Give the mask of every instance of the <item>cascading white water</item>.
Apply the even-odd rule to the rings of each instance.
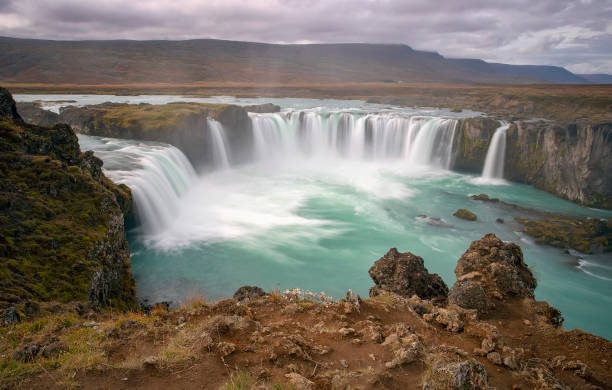
[[[451,161],[452,146],[457,123],[457,120],[438,118],[430,118],[420,127],[411,147],[410,158],[410,162],[419,165],[433,165],[448,169]]]
[[[487,179],[503,179],[505,154],[506,148],[506,132],[509,127],[509,123],[502,121],[500,127],[497,128],[493,135],[488,149],[482,174],[482,178]]]
[[[196,172],[185,155],[176,147],[166,144],[107,138],[94,137],[78,134],[81,150],[91,150],[104,161],[104,171],[115,183],[124,184],[130,187],[134,200],[135,210],[145,234],[155,234],[166,226],[175,217],[180,196],[191,187],[196,178]]]
[[[356,160],[381,160],[396,159],[403,160],[412,165],[429,165],[448,169],[451,161],[453,139],[458,121],[454,119],[396,115],[387,113],[367,114],[348,112],[323,112],[316,110],[309,110],[285,113],[267,114],[251,114],[255,155],[258,160],[266,160],[283,155],[292,159],[300,156],[334,158],[340,157]]]
[[[224,169],[229,168],[230,164],[227,149],[227,144],[225,138],[225,132],[222,125],[214,119],[207,118],[207,124],[211,134],[213,162],[216,168]]]

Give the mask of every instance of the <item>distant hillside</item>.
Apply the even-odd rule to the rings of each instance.
[[[0,38],[0,82],[25,83],[74,83],[78,84],[107,83],[155,83],[230,82],[285,83],[306,82],[399,82],[494,83],[583,83],[588,81],[560,67],[546,66],[521,66],[491,63],[475,59],[450,59],[433,52],[417,51],[405,45],[389,44],[342,44],[282,45],[216,40],[158,41],[56,41],[8,38]]]
[[[581,74],[577,76],[579,76],[588,81],[592,83],[599,84],[612,84],[612,75],[608,74]]]

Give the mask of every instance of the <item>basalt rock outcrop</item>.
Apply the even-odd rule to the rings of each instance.
[[[0,221],[0,307],[5,314],[13,312],[22,319],[33,302],[55,301],[64,302],[88,302],[94,306],[113,305],[119,307],[132,307],[134,303],[134,281],[131,274],[129,250],[125,235],[123,213],[129,211],[131,196],[128,186],[114,184],[101,172],[102,162],[91,153],[81,153],[76,135],[69,126],[62,124],[47,128],[25,124],[17,113],[11,95],[4,89],[0,89]]]
[[[172,103],[159,105],[143,104],[106,103],[81,107],[73,106],[61,107],[60,114],[55,117],[29,103],[19,103],[18,108],[23,107],[27,114],[25,120],[36,125],[66,123],[81,133],[90,135],[162,142],[169,143],[181,149],[196,168],[213,164],[213,139],[208,118],[221,122],[225,131],[226,141],[232,154],[229,159],[238,164],[249,158],[252,143],[251,124],[247,111],[242,107],[224,104],[180,103]]]
[[[561,197],[589,206],[612,208],[612,176],[609,171],[612,164],[612,123],[591,124],[584,122],[579,122],[562,126],[544,122],[519,122],[508,129],[505,174],[507,179],[532,185]]]
[[[62,122],[59,115],[51,111],[43,109],[40,103],[36,102],[19,102],[17,105],[17,109],[23,120],[27,123],[33,124],[44,127],[53,127],[54,125]]]
[[[516,298],[533,298],[537,283],[531,272],[523,260],[523,255],[520,247],[513,243],[504,242],[491,233],[479,240],[472,242],[469,248],[460,258],[455,269],[457,280],[449,292],[449,303],[454,304],[466,309],[475,309],[481,314],[486,312],[494,306],[494,301]]]
[[[612,164],[612,122],[593,123],[587,120],[579,120],[573,123],[558,123],[540,120],[523,120],[512,123],[506,133],[506,150],[504,172],[505,179],[530,185],[558,196],[584,205],[610,209],[612,205],[612,176],[609,172],[609,168]],[[482,172],[490,140],[499,122],[486,118],[469,118],[461,120],[461,125],[454,141],[454,160],[453,169],[469,171],[478,173]]]
[[[573,217],[551,214],[545,214],[539,218],[531,218],[515,217],[515,220],[524,226],[524,232],[529,235],[535,238],[535,242],[539,244],[544,244],[567,249],[571,248],[587,254],[596,253],[612,252],[612,219],[585,218]]]
[[[234,293],[233,298],[238,301],[249,300],[258,298],[265,295],[265,291],[261,288],[256,286],[242,286]]]
[[[258,113],[273,113],[280,112],[281,109],[280,106],[270,103],[264,103],[266,104],[252,105],[244,106],[244,108],[247,112]]]
[[[416,295],[424,299],[445,298],[448,292],[448,288],[442,279],[438,274],[430,274],[424,266],[424,262],[422,258],[409,252],[404,253],[398,252],[397,248],[391,248],[385,255],[375,262],[373,266],[370,268],[369,273],[375,284],[370,290],[370,296],[376,296],[382,291],[392,292],[405,297],[409,297]]]
[[[454,153],[453,169],[460,171],[478,172],[482,171],[490,142],[494,132],[501,125],[498,121],[490,118],[482,117],[476,118],[468,118],[461,120],[454,141],[453,149]]]

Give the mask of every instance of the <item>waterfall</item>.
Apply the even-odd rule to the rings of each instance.
[[[493,135],[488,149],[482,174],[482,178],[487,179],[503,179],[505,154],[506,148],[506,132],[509,127],[509,123],[502,121],[500,127],[497,128]]]
[[[192,186],[196,178],[196,172],[185,155],[177,148],[167,144],[88,136],[79,134],[78,137],[82,150],[91,150],[104,161],[104,173],[117,184],[125,184],[130,187],[134,201],[135,211],[137,217],[145,234],[153,234],[159,231],[175,218],[180,196]]]
[[[420,127],[411,147],[410,158],[411,163],[419,165],[433,165],[444,168],[448,168],[451,161],[452,146],[457,122],[456,120],[437,118],[430,118]]]
[[[281,127],[285,120],[279,114],[265,115],[249,113],[252,123],[255,157],[260,160],[267,158],[281,156],[286,148],[285,144],[288,134],[283,131]]]
[[[207,117],[207,124],[209,129],[210,129],[213,160],[215,167],[223,169],[229,168],[229,161],[225,137],[225,132],[221,123]]]
[[[339,158],[379,161],[384,160],[399,160],[408,165],[428,165],[448,169],[451,162],[453,140],[458,121],[453,119],[417,116],[404,116],[393,113],[326,112],[319,110],[304,110],[291,112],[270,114],[249,114],[251,119],[254,143],[254,154],[258,160],[267,160],[281,156],[288,158],[312,157]]]

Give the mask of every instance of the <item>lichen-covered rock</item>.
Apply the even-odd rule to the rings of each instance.
[[[422,351],[423,346],[418,335],[414,333],[404,334],[400,331],[401,338],[397,333],[390,334],[385,340],[382,345],[391,347],[393,354],[393,359],[385,363],[385,366],[390,369],[406,364],[409,364],[417,360]]]
[[[488,389],[488,376],[485,367],[480,363],[473,359],[467,359],[460,354],[449,351],[444,351],[440,352],[433,352],[427,355],[426,362],[428,367],[423,377],[423,390],[484,390]]]
[[[396,248],[391,248],[385,255],[375,262],[373,266],[369,269],[369,274],[376,285],[370,289],[370,296],[375,296],[379,294],[381,290],[392,292],[404,297],[410,297],[416,295],[424,299],[445,298],[448,292],[448,288],[442,279],[438,274],[430,274],[424,266],[423,258],[408,252],[402,253],[398,252]]]
[[[461,317],[461,314],[457,310],[441,308],[435,308],[431,313],[425,314],[424,313],[423,317],[426,321],[435,322],[443,326],[448,330],[452,332],[459,332],[463,330],[465,324],[464,321]]]
[[[223,357],[229,356],[231,354],[236,351],[236,346],[234,343],[228,342],[221,342],[217,343],[216,348],[217,352]]]
[[[520,374],[525,378],[531,382],[534,388],[548,390],[569,390],[571,387],[566,386],[561,379],[556,376],[553,369],[548,362],[537,358],[533,358],[526,361],[524,365],[521,368]]]
[[[258,298],[265,295],[265,291],[261,288],[256,286],[242,286],[234,293],[233,298],[238,301],[249,299],[250,300]]]
[[[485,314],[495,306],[493,302],[487,297],[481,284],[469,278],[459,280],[453,285],[449,292],[448,299],[449,303],[454,304],[463,308],[472,309],[476,309],[479,315]]]
[[[477,218],[476,214],[475,214],[469,210],[465,209],[459,209],[452,215],[458,218],[470,221],[475,221],[478,219]]]
[[[315,383],[309,380],[303,376],[297,373],[289,373],[284,375],[291,386],[297,390],[309,390],[314,389]]]
[[[561,215],[549,214],[545,214],[541,217],[532,219],[526,218],[515,217],[516,221],[524,225],[524,232],[529,235],[535,238],[536,244],[544,244],[567,249],[571,248],[587,254],[593,253],[612,252],[612,219],[587,218],[571,217]]]
[[[458,305],[467,308],[481,310],[487,307],[487,303],[474,297],[483,296],[476,292],[475,284],[480,285],[488,299],[503,299],[515,297],[524,297],[533,298],[537,283],[531,272],[523,260],[523,255],[520,247],[513,243],[506,243],[490,233],[479,240],[473,241],[468,249],[460,258],[455,269],[455,273],[458,280],[451,289],[451,294]],[[470,294],[465,294],[468,285]]]

